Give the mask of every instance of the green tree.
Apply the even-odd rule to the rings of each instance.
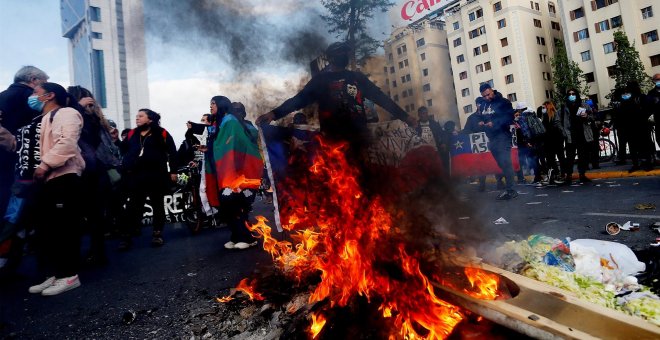
[[[577,62],[569,59],[564,42],[560,40],[555,40],[555,57],[551,59],[553,78],[555,103],[561,104],[566,95],[567,90],[571,88],[577,89],[583,98],[589,95],[589,87],[584,74]]]
[[[617,30],[614,34],[614,44],[616,49],[617,57],[611,77],[615,79],[616,85],[606,97],[611,100],[613,95],[624,88],[629,81],[637,81],[644,92],[648,91],[651,86],[651,78],[646,72],[640,58],[639,53],[636,49],[634,44],[631,44],[625,32],[621,30]]]
[[[387,12],[394,3],[388,0],[321,0],[322,5],[328,10],[328,15],[321,16],[330,26],[329,32],[344,40],[349,43],[354,53],[351,63],[351,68],[355,70],[356,62],[361,63],[374,54],[381,43],[369,35],[367,22],[372,19],[376,11]]]

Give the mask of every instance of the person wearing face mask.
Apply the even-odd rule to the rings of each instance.
[[[44,114],[41,120],[40,141],[40,149],[41,161],[34,171],[34,180],[42,184],[39,194],[37,232],[39,262],[51,275],[42,283],[29,288],[30,293],[48,296],[58,294],[80,286],[79,277],[80,227],[82,218],[79,207],[81,203],[82,191],[81,175],[85,165],[78,143],[83,124],[83,119],[80,113],[69,106],[70,98],[63,87],[54,83],[44,83],[35,87],[34,93],[27,101],[31,108]]]
[[[620,90],[620,98],[616,113],[619,124],[619,132],[628,137],[630,156],[633,166],[629,169],[629,173],[643,169],[648,171],[652,169],[652,163],[651,159],[652,155],[651,148],[652,144],[650,126],[648,119],[650,115],[645,105],[647,101],[646,96],[642,94],[639,84],[635,81],[629,81],[624,89]],[[640,168],[640,159],[643,165]]]
[[[160,126],[160,115],[152,110],[145,108],[139,110],[136,116],[136,128],[131,131],[123,142],[123,147],[126,151],[122,161],[122,185],[126,195],[129,199],[125,215],[126,221],[122,223],[121,240],[118,250],[128,250],[132,245],[131,235],[135,228],[141,228],[144,205],[147,197],[150,197],[150,204],[153,210],[153,228],[151,245],[156,247],[164,245],[162,233],[164,228],[165,220],[165,214],[163,201],[169,182],[177,182],[176,146],[172,137],[167,131]]]
[[[652,115],[655,128],[655,140],[659,147],[660,145],[660,73],[656,73],[658,74],[653,75],[652,81],[654,86],[647,94],[647,99],[648,107]],[[660,152],[658,152],[655,158],[660,158]],[[655,151],[655,145],[652,145],[652,151]]]
[[[18,129],[29,124],[34,118],[39,116],[41,112],[34,110],[28,106],[27,101],[28,97],[32,95],[35,87],[46,82],[49,77],[45,72],[34,66],[24,66],[15,74],[13,83],[4,91],[0,92],[0,110],[3,114],[2,119],[2,124],[10,133],[15,134]],[[0,216],[4,216],[10,195],[10,189],[14,180],[14,171],[17,158],[15,153],[6,151],[0,151]]]
[[[589,106],[583,103],[579,93],[576,89],[572,88],[567,91],[566,100],[562,109],[562,120],[564,129],[566,132],[566,175],[565,184],[571,185],[573,169],[576,152],[578,156],[578,165],[579,179],[580,183],[590,183],[591,181],[586,175],[589,159],[589,143],[595,141],[591,127],[593,120],[592,110]]]
[[[540,116],[545,129],[543,154],[547,168],[547,179],[549,184],[563,184],[562,176],[565,172],[565,167],[566,161],[564,153],[564,141],[566,134],[564,130],[558,113],[555,106],[552,101],[546,101],[540,108]],[[559,160],[559,167],[557,161],[557,160]]]

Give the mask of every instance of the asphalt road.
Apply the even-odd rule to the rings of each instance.
[[[110,263],[104,267],[85,267],[80,274],[82,287],[54,297],[44,297],[27,293],[27,287],[44,279],[37,271],[33,256],[27,256],[21,265],[19,277],[15,280],[0,283],[0,338],[123,338],[189,338],[191,333],[183,327],[196,315],[205,313],[216,297],[224,295],[243,278],[271,263],[269,255],[257,247],[246,250],[225,250],[222,245],[229,239],[229,231],[225,228],[204,230],[198,235],[193,236],[180,224],[166,225],[165,235],[166,245],[161,248],[150,248],[149,228],[137,240],[133,249],[127,252],[115,251],[117,240],[107,241]],[[511,201],[496,201],[497,192],[491,183],[484,194],[477,192],[477,185],[463,184],[456,188],[456,200],[473,208],[471,214],[457,218],[481,224],[489,234],[487,238],[491,246],[512,239],[520,240],[537,233],[559,238],[592,238],[620,242],[634,249],[647,248],[660,234],[647,226],[660,220],[658,210],[636,210],[634,206],[639,203],[660,203],[660,177],[640,177],[620,179],[595,179],[591,185],[537,188],[530,186],[515,186],[521,195]],[[614,221],[622,224],[628,220],[640,223],[641,229],[635,232],[623,231],[618,236],[610,236],[604,232],[606,222]],[[257,200],[254,213],[271,217],[271,206]],[[136,313],[135,321],[128,325],[122,319],[129,310]],[[509,224],[496,225],[492,222],[502,216]]]

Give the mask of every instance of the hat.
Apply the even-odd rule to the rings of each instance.
[[[482,83],[479,88],[479,91],[482,92],[486,90],[486,89],[490,89],[493,87],[489,84],[491,83],[485,82],[487,83]]]
[[[523,110],[527,108],[529,106],[526,103],[521,101],[516,104],[516,108],[514,109],[519,110]]]

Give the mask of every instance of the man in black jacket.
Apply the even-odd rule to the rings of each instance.
[[[35,87],[44,83],[49,79],[48,75],[43,71],[33,66],[25,66],[18,70],[14,77],[14,83],[9,86],[6,90],[0,93],[0,110],[2,113],[2,125],[14,135],[19,128],[29,124],[34,118],[41,114],[39,111],[33,109],[28,106],[28,99],[32,94]],[[0,217],[4,216],[10,195],[10,189],[14,179],[14,170],[16,162],[16,154],[4,151],[0,151]]]
[[[655,140],[658,145],[660,145],[660,73],[656,73],[652,78],[654,87],[648,92],[647,99],[649,103],[649,108],[653,117],[654,122],[655,126]],[[655,150],[655,145],[652,145],[654,152]],[[656,155],[660,157],[660,154]]]
[[[510,126],[513,122],[514,112],[511,102],[503,97],[500,93],[496,91],[486,82],[480,85],[481,98],[477,100],[478,111],[484,118],[483,123],[484,129],[489,140],[489,149],[503,173],[506,180],[506,185],[505,190],[496,198],[499,200],[508,200],[519,195],[513,188],[513,181],[514,173],[511,159],[512,135]]]

